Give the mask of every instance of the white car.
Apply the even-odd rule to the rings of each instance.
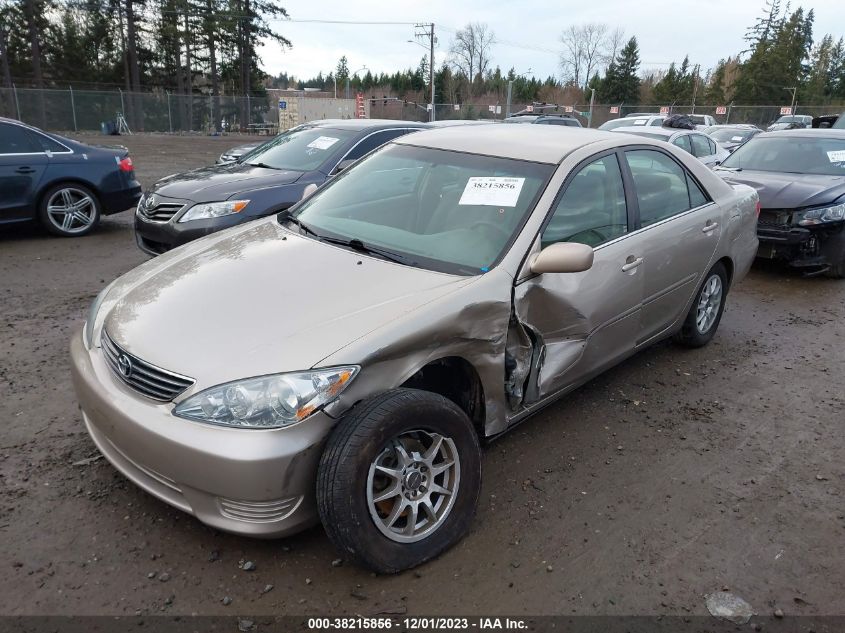
[[[661,126],[667,117],[663,115],[650,115],[646,116],[629,116],[608,121],[597,128],[606,131],[611,131],[621,127],[634,126],[641,127]]]
[[[661,140],[674,145],[693,155],[710,168],[715,167],[731,154],[721,147],[711,138],[704,133],[693,130],[663,127],[653,127],[647,128],[628,126],[630,127],[618,127],[612,131],[637,135],[656,140]]]

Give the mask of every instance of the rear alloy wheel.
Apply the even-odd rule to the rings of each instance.
[[[95,194],[85,187],[77,184],[66,184],[56,186],[47,191],[43,198],[39,211],[39,218],[47,230],[59,236],[74,237],[87,234],[95,227],[99,220],[100,214],[100,206]]]
[[[345,557],[381,573],[395,573],[418,565],[440,554],[461,539],[468,531],[477,504],[481,479],[481,453],[476,432],[466,414],[454,403],[438,394],[412,389],[397,389],[377,396],[359,405],[341,420],[330,436],[320,462],[317,486],[318,509],[326,532]]]
[[[720,322],[724,308],[724,300],[727,294],[727,275],[723,264],[717,262],[706,275],[680,331],[675,337],[676,341],[689,347],[701,347],[707,344],[713,338]]]

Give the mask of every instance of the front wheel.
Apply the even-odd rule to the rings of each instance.
[[[318,473],[317,500],[321,520],[331,540],[345,556],[380,573],[395,573],[418,565],[440,554],[461,539],[469,529],[476,508],[481,482],[481,454],[476,432],[466,414],[454,403],[440,395],[420,390],[398,389],[384,393],[363,403],[343,418],[331,434],[321,459]]]
[[[675,337],[677,342],[688,347],[696,348],[706,345],[713,337],[719,325],[724,309],[724,302],[728,291],[727,280],[727,274],[723,264],[717,262],[705,276],[681,329]]]

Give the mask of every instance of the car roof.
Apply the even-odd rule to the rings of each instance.
[[[845,140],[845,129],[827,128],[801,128],[803,129],[781,130],[773,132],[764,132],[755,136],[755,138],[769,137],[784,138],[817,138],[821,137],[835,139]]]
[[[380,128],[404,128],[408,127],[423,128],[428,124],[415,121],[396,120],[384,119],[323,119],[304,122],[303,125],[307,126],[322,127],[330,127],[335,129],[356,130],[360,130]]]
[[[593,129],[561,126],[485,125],[487,126],[457,126],[425,130],[396,139],[394,143],[522,160],[552,164],[557,164],[567,155],[573,151],[589,144],[616,138],[612,133]]]
[[[636,133],[645,132],[649,134],[655,134],[668,138],[679,132],[692,133],[696,131],[683,128],[668,128],[660,126],[620,126],[610,131],[613,133]]]

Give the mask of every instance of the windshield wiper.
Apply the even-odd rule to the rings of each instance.
[[[253,166],[270,169],[276,170],[280,170],[282,168],[272,166],[262,162],[257,162],[259,163],[245,163],[251,166]]]
[[[319,236],[320,241],[347,247],[359,252],[366,254],[374,255],[383,259],[397,263],[409,265],[416,265],[416,262],[409,262],[407,258],[399,254],[386,249],[366,245],[359,238],[346,239],[323,236]]]
[[[743,170],[743,168],[741,167],[727,167],[723,165],[718,165],[715,170],[723,170],[733,172],[739,172]]]
[[[277,221],[280,223],[287,221],[297,226],[303,232],[311,235],[319,239],[324,239],[323,236],[317,233],[306,224],[302,222],[296,217],[290,214],[289,210],[284,210],[278,214]]]

